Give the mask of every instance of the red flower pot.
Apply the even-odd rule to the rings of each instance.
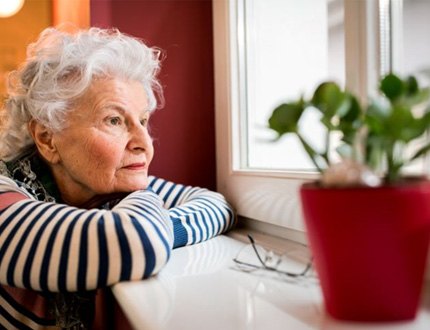
[[[360,321],[385,321],[406,320],[415,318],[420,300],[430,236],[430,182],[422,181],[405,185],[370,188],[323,188],[315,184],[306,184],[301,187],[301,200],[310,246],[314,256],[316,270],[320,279],[326,310],[332,316],[338,319]]]

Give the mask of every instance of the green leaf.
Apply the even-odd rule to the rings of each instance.
[[[348,144],[353,144],[356,135],[358,130],[362,126],[363,122],[361,109],[357,99],[352,95],[348,93],[346,99],[348,102],[343,103],[348,106],[343,109],[342,113],[339,112],[339,121],[336,129],[342,132],[343,136],[342,140]]]
[[[385,131],[388,137],[392,138],[394,140],[398,140],[402,141],[407,142],[412,138],[418,134],[417,130],[417,126],[415,125],[413,116],[409,108],[407,107],[397,105],[393,106],[391,115],[387,119],[385,124],[387,129]]]
[[[344,93],[342,92],[337,84],[332,82],[326,82],[319,85],[315,91],[312,99],[311,104],[321,111],[326,118],[330,120],[337,112],[338,108],[342,105],[342,103],[345,99]]]
[[[400,78],[393,74],[389,74],[386,76],[381,80],[380,87],[381,92],[389,99],[392,101],[399,97],[403,94],[404,90],[404,86],[403,82]]]
[[[369,131],[369,133],[377,135],[381,134],[384,135],[387,128],[387,122],[392,112],[392,108],[388,106],[388,104],[376,101],[373,101],[368,107],[366,111],[364,120],[367,127]]]
[[[343,103],[343,107],[342,107],[338,110],[338,114],[341,120],[345,122],[349,122],[352,123],[357,120],[360,119],[362,113],[361,110],[360,105],[356,97],[349,93],[345,93],[345,102]]]
[[[419,90],[418,82],[414,76],[410,76],[405,80],[406,90],[408,95],[412,95],[416,94]]]
[[[271,116],[268,121],[269,127],[277,132],[281,136],[287,133],[296,133],[298,128],[298,123],[305,108],[304,104],[302,100],[298,102],[294,103],[285,103],[281,105],[274,109]]]

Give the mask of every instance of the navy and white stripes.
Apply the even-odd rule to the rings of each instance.
[[[20,192],[31,198],[17,202],[0,211],[0,284],[6,287],[15,287],[47,292],[91,290],[111,285],[120,281],[142,279],[158,272],[168,260],[172,248],[204,241],[228,230],[234,225],[235,218],[231,207],[220,194],[204,189],[176,184],[150,176],[150,189],[130,194],[110,210],[86,210],[59,204],[36,201],[30,192],[26,191],[8,178],[0,175],[0,194],[10,192]],[[8,310],[0,309],[0,325],[5,326],[14,322],[23,322],[33,329],[41,327],[44,319],[32,317],[31,311],[24,312],[25,308],[14,308],[20,303],[10,296],[2,295],[0,290],[0,299],[8,299]]]
[[[123,280],[143,279],[156,272],[167,262],[172,245],[172,226],[168,212],[164,209],[160,200],[152,191],[139,191],[128,196],[110,211],[102,210],[84,210],[60,204],[48,203],[31,200],[20,201],[0,212],[0,282],[10,286],[50,292],[65,291],[90,290],[110,285]]]
[[[231,207],[222,195],[202,188],[193,187],[176,184],[154,177],[150,177],[150,185],[154,192],[162,198],[173,222],[174,230],[174,247],[193,244],[203,241],[229,230],[234,224],[234,215]]]

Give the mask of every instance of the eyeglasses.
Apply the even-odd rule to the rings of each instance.
[[[312,267],[312,258],[307,250],[303,249],[294,249],[282,255],[277,255],[272,251],[268,251],[256,244],[252,236],[251,235],[247,235],[250,241],[250,243],[243,248],[233,260],[241,271],[252,272],[261,269],[272,271],[295,278],[306,276]]]

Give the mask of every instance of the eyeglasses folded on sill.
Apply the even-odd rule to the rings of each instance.
[[[256,243],[251,235],[248,235],[250,242],[240,250],[238,254],[233,260],[240,271],[247,272],[255,272],[260,270],[267,271],[271,271],[292,278],[308,277],[312,272],[312,257],[309,251],[306,247],[302,246],[292,249],[281,255],[277,254],[272,251],[266,249]]]

